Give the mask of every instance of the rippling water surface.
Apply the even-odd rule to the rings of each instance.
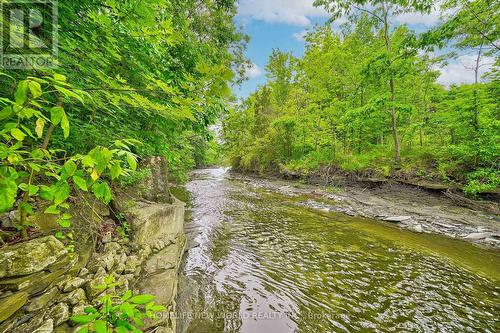
[[[189,209],[186,230],[189,245],[182,273],[178,301],[178,332],[243,332],[248,333],[319,332],[500,332],[500,288],[498,276],[488,279],[454,264],[438,252],[432,255],[404,243],[363,227],[367,223],[375,223],[382,228],[388,228],[392,237],[406,239],[408,231],[397,231],[378,222],[360,221],[349,217],[327,214],[305,208],[291,198],[262,190],[236,180],[232,180],[224,169],[197,170],[192,181],[186,186],[189,196]],[[474,249],[491,266],[500,264],[499,253]],[[445,242],[457,242],[441,238],[432,239],[438,249]],[[433,248],[426,235],[410,236],[421,238],[426,247]],[[464,252],[473,246],[463,243]]]

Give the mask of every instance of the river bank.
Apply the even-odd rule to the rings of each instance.
[[[309,184],[295,180],[285,180],[275,177],[262,177],[246,175],[231,171],[231,177],[238,179],[256,188],[261,188],[295,198],[306,207],[327,212],[332,211],[381,221],[420,233],[432,233],[463,240],[491,248],[500,248],[500,216],[487,211],[477,210],[457,205],[454,201],[438,192],[432,192],[414,186],[391,182],[365,184],[361,182],[338,186],[315,184]]]

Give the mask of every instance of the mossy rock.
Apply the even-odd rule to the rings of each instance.
[[[0,278],[26,275],[36,273],[42,271],[48,266],[54,263],[62,256],[67,253],[64,244],[57,240],[54,236],[50,236],[34,239],[26,242],[4,247],[0,249]]]
[[[18,310],[25,305],[28,300],[28,294],[25,292],[20,292],[0,300],[0,322],[4,321],[10,317]]]

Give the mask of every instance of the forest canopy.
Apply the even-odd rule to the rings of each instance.
[[[298,58],[289,53],[274,49],[266,67],[267,81],[224,118],[223,136],[227,153],[234,168],[254,172],[271,172],[297,176],[319,173],[325,175],[332,173],[374,178],[387,177],[456,183],[469,193],[495,191],[499,188],[500,126],[498,59],[500,43],[499,17],[500,7],[498,2],[487,0],[412,1],[316,0],[315,5],[324,7],[332,14],[332,21],[307,33],[304,56]],[[460,53],[474,57],[474,65],[469,69],[474,83],[446,86],[438,83],[439,68],[455,60]],[[424,14],[433,9],[441,9],[441,23],[430,29],[418,33],[406,25],[393,24],[395,16],[404,13]],[[341,16],[349,20],[338,29],[331,22]],[[484,75],[482,67],[487,65],[491,68]]]

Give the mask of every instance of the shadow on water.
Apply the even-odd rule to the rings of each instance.
[[[338,214],[325,213],[305,208],[286,196],[261,190],[231,179],[224,169],[198,170],[186,187],[190,198],[190,207],[185,228],[189,244],[181,276],[178,304],[178,332],[277,332],[483,332],[500,332],[500,306],[498,301],[500,293],[500,257],[498,252],[484,250],[467,243],[432,235],[424,235],[401,230],[385,224]]]

